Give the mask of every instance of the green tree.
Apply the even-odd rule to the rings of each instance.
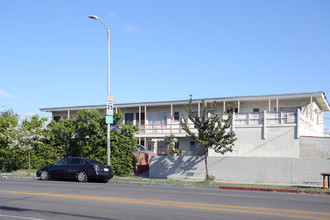
[[[75,119],[73,118],[68,118],[66,119],[60,119],[57,123],[54,119],[49,123],[47,127],[48,129],[48,136],[49,138],[48,145],[52,147],[53,151],[52,156],[53,162],[54,162],[64,157],[73,156],[77,155],[76,151],[80,150],[79,149],[76,145],[75,136],[76,136],[76,132]]]
[[[223,154],[229,151],[230,153],[232,150],[232,145],[233,147],[236,140],[236,134],[230,129],[232,125],[232,117],[233,113],[232,108],[228,110],[229,114],[227,119],[225,119],[223,114],[220,115],[216,113],[216,102],[206,103],[205,100],[202,100],[202,113],[201,118],[196,111],[192,109],[192,94],[190,97],[189,104],[185,106],[188,116],[189,120],[194,124],[194,128],[197,129],[197,134],[191,131],[189,127],[187,118],[180,118],[180,124],[182,128],[187,134],[187,138],[196,142],[201,146],[205,148],[204,154],[205,160],[206,180],[210,180],[210,176],[208,172],[207,157],[207,149],[213,149],[215,152]]]
[[[137,139],[135,135],[139,128],[135,125],[126,125],[121,122],[123,117],[121,111],[117,111],[119,112],[114,115],[114,124],[119,129],[111,131],[111,164],[113,168],[116,175],[121,175],[126,174],[132,172],[136,164],[137,160],[134,154],[135,150],[135,144],[137,143]]]
[[[77,112],[77,113],[75,118],[60,119],[58,122],[52,121],[48,126],[50,133],[50,143],[57,151],[57,155],[62,155],[62,157],[73,156],[85,157],[97,160],[103,163],[107,163],[107,127],[105,117],[100,115],[99,110],[85,110]],[[134,154],[134,145],[136,144],[137,140],[134,133],[138,131],[138,127],[131,125],[125,125],[121,123],[123,115],[119,110],[118,113],[114,113],[114,125],[119,129],[115,130],[111,130],[111,164],[116,175],[121,175],[129,173],[134,169],[136,162]]]
[[[30,159],[32,168],[38,168],[46,164],[50,164],[54,162],[54,149],[53,145],[50,144],[50,134],[49,129],[45,128],[44,123],[45,125],[46,119],[44,118],[40,118],[37,114],[27,119],[22,120],[22,124],[27,130],[32,131],[37,131],[37,132],[42,138],[40,139],[40,143],[37,143],[33,144],[31,150],[30,148],[31,155],[30,153],[31,158]]]
[[[12,111],[12,109],[8,110],[0,113],[0,170],[9,170],[16,169],[20,168],[23,162],[22,162],[21,158],[22,150],[18,150],[12,149],[9,145],[10,140],[7,134],[6,134],[9,127],[12,126],[17,126],[18,124],[19,116]]]
[[[28,162],[29,172],[30,174],[31,162],[31,153],[36,145],[41,145],[45,144],[41,141],[46,138],[42,131],[42,121],[39,120],[39,116],[35,115],[37,116],[33,116],[31,121],[30,122],[26,119],[23,121],[21,125],[14,126],[10,126],[7,130],[6,135],[10,140],[8,143],[11,148],[15,150],[22,150],[24,153],[28,153]]]

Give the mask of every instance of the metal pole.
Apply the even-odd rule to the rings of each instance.
[[[107,74],[107,97],[111,96],[110,95],[110,29],[111,28],[107,27],[108,49],[108,53]],[[110,149],[111,151],[110,142],[110,125],[108,122],[107,127],[107,165],[110,165],[111,160],[110,159],[110,154],[111,156]]]
[[[106,26],[106,25],[101,19],[94,15],[92,15],[88,17],[95,20],[99,20],[104,26],[107,30],[108,50],[107,59],[107,100],[110,96],[110,28]],[[108,123],[107,126],[107,165],[110,165],[110,153],[111,149],[110,144],[110,123]]]

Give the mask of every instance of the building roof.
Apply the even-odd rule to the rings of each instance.
[[[318,104],[321,110],[326,111],[330,111],[330,107],[324,92],[311,92],[309,93],[298,93],[284,94],[270,95],[248,96],[241,96],[217,98],[193,99],[193,103],[198,103],[204,100],[207,102],[217,101],[215,102],[225,102],[246,101],[256,101],[280,99],[281,100],[285,99],[287,100],[313,97],[314,101]],[[188,104],[188,100],[175,100],[173,101],[164,101],[146,102],[126,103],[118,104],[114,104],[114,108],[122,108],[144,106],[167,106],[172,104],[175,105],[179,105]],[[66,111],[70,110],[71,111],[75,111],[89,109],[105,109],[107,105],[103,104],[104,105],[97,105],[75,106],[62,107],[46,108],[40,108],[40,112],[49,112]]]

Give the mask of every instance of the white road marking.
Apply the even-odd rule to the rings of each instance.
[[[20,216],[6,215],[4,215],[0,214],[1,217],[5,217],[12,218],[20,219],[35,220],[45,220],[47,219],[33,218]]]

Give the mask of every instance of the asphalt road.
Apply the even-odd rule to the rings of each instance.
[[[139,219],[143,220],[152,219],[233,219],[237,220],[244,219],[330,219],[330,196],[303,194],[294,194],[263,192],[220,190],[216,188],[189,187],[162,185],[123,184],[110,182],[106,184],[102,183],[83,183],[64,181],[47,181],[20,179],[0,179],[0,220],[7,220],[26,219],[30,220],[77,219]]]

